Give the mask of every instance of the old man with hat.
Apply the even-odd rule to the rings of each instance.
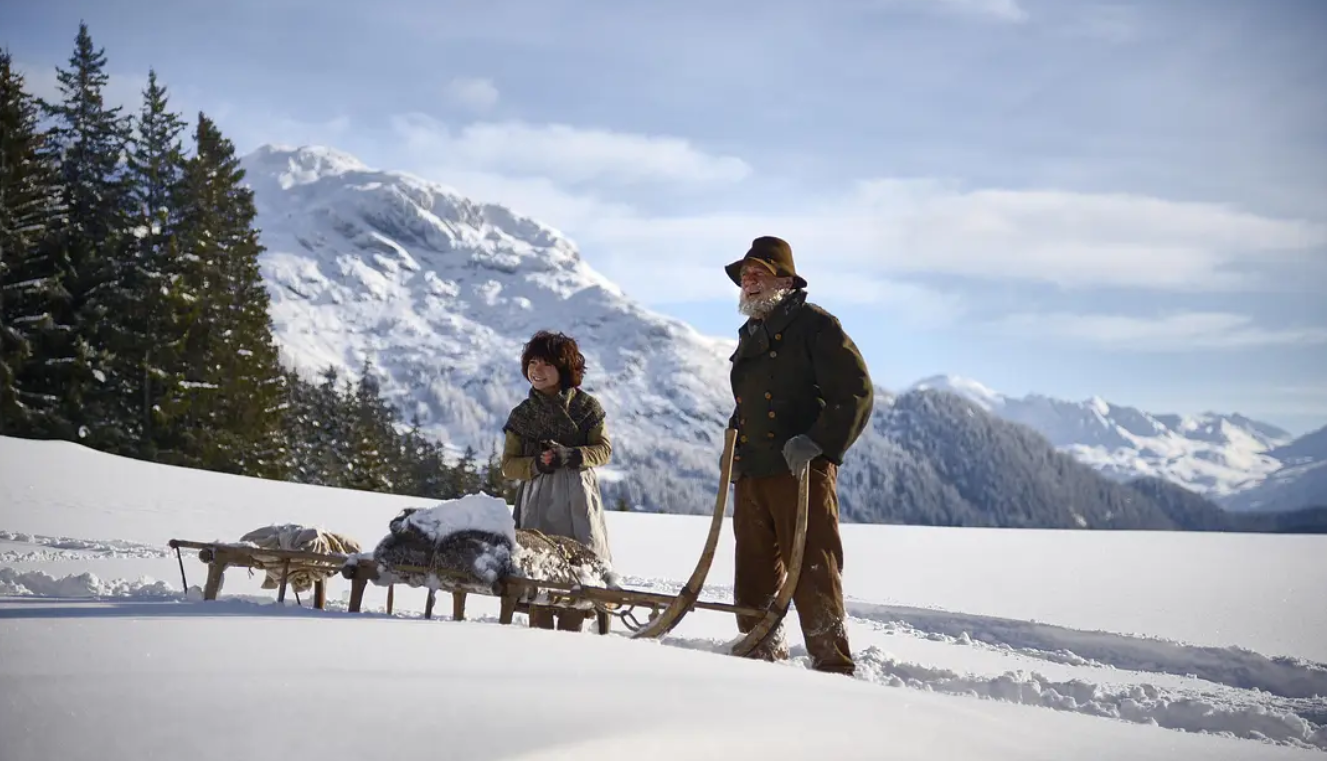
[[[740,287],[739,309],[748,319],[739,332],[739,344],[731,359],[731,380],[735,408],[729,425],[739,433],[734,460],[735,496],[733,522],[736,544],[734,601],[738,606],[761,609],[771,603],[790,559],[798,490],[797,473],[809,465],[809,514],[801,576],[793,598],[813,669],[850,675],[856,671],[845,628],[842,585],[843,551],[839,530],[837,476],[846,452],[866,427],[873,407],[873,385],[862,356],[835,316],[806,300],[807,281],[797,274],[790,245],[779,237],[756,237],[744,257],[726,266],[727,275]],[[788,658],[781,628],[752,656],[769,660]],[[749,633],[759,618],[738,615],[738,630]]]

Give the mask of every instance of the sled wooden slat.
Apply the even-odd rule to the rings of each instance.
[[[322,561],[340,568],[350,556],[337,553],[319,553],[297,550],[270,549],[220,542],[199,542],[175,539],[171,539],[168,544],[173,549],[177,548],[227,552],[242,557],[264,556],[285,559]]]

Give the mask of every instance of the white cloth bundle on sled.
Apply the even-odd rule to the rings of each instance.
[[[515,528],[510,507],[499,498],[478,494],[446,501],[429,508],[407,508],[389,522],[389,533],[379,542],[370,559],[378,564],[378,585],[397,583],[434,588],[442,584],[483,589],[497,593],[500,580],[512,576],[616,588],[620,582],[609,561],[575,539]],[[428,573],[403,569],[403,565],[428,569]]]
[[[353,539],[339,534],[297,524],[266,526],[247,533],[239,540],[261,549],[276,550],[291,550],[313,553],[351,555],[360,551],[360,544]],[[336,574],[339,568],[333,564],[307,559],[291,558],[289,568],[288,585],[298,593],[312,588],[314,583]],[[265,556],[261,553],[255,553],[255,566],[265,571],[262,589],[274,589],[279,587],[286,559],[276,556]]]

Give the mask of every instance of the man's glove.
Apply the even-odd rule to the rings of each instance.
[[[822,453],[822,448],[805,434],[800,434],[789,439],[785,444],[782,451],[791,471],[795,475],[800,474],[801,470],[809,465],[810,461]]]

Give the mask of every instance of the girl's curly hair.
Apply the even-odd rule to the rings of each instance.
[[[557,368],[559,374],[561,389],[578,388],[583,380],[585,368],[585,358],[574,339],[561,333],[542,330],[535,334],[524,346],[521,359],[522,375],[529,381],[528,370],[530,362],[537,358]]]

